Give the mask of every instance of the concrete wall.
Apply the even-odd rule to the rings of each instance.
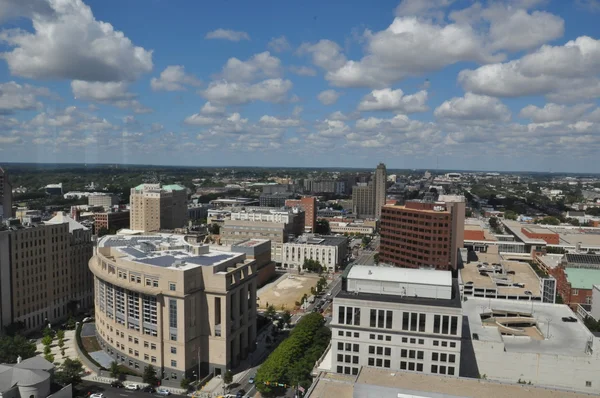
[[[504,352],[504,344],[491,342],[473,341],[476,356],[480,374],[491,380],[497,380],[515,383],[520,379],[526,382],[530,381],[534,385],[571,389],[596,394],[600,393],[600,381],[597,377],[600,371],[600,357],[597,352],[591,355],[574,356],[528,353]],[[594,345],[600,344],[600,339],[595,339]],[[586,387],[586,382],[591,382],[591,387]]]

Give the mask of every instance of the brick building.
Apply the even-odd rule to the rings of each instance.
[[[533,226],[527,226],[521,228],[521,232],[526,236],[532,239],[541,239],[545,241],[549,244],[558,245],[560,244],[560,238],[559,234],[545,228],[531,225]]]
[[[94,229],[96,234],[100,229],[105,228],[110,231],[111,230],[118,230],[124,228],[129,228],[130,224],[130,213],[129,209],[124,211],[114,212],[96,213],[94,216]]]
[[[385,205],[382,209],[380,228],[380,262],[408,268],[431,267],[441,270],[456,269],[459,259],[458,250],[464,246],[464,234],[465,202],[463,197],[457,196],[440,196],[439,201],[429,201],[419,200],[409,201],[403,206]]]
[[[285,206],[290,207],[298,207],[305,211],[305,228],[311,232],[314,232],[316,227],[317,213],[318,209],[317,206],[316,197],[307,196],[300,199],[289,199],[285,201]]]

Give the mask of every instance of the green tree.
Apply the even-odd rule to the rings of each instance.
[[[490,217],[489,220],[489,224],[492,229],[494,229],[498,228],[498,219],[495,217]]]
[[[58,339],[58,343],[57,344],[60,349],[62,349],[63,348],[65,343],[64,344],[64,339]]]
[[[282,322],[287,325],[289,326],[291,322],[292,316],[291,312],[287,310],[282,314]]]
[[[109,234],[109,230],[105,227],[101,227],[98,231],[97,233],[98,237],[102,237],[108,234]]]
[[[275,308],[273,305],[269,305],[266,310],[265,312],[265,316],[270,319],[272,320],[276,315],[276,313],[277,313]]]
[[[5,336],[0,338],[0,363],[16,363],[19,356],[23,359],[31,358],[36,355],[36,346],[34,342],[20,335],[13,336]]]
[[[180,387],[185,390],[187,391],[190,387],[191,382],[190,379],[184,377],[181,381],[180,383]]]
[[[65,338],[65,334],[64,330],[60,329],[62,330],[58,330],[56,336],[59,339],[63,339]]]
[[[322,235],[329,235],[330,231],[330,227],[329,222],[325,219],[320,219],[316,221],[315,229],[315,233]]]
[[[53,340],[53,338],[49,335],[45,335],[42,339],[42,344],[47,347],[48,347],[52,344]]]
[[[510,220],[515,220],[519,217],[518,216],[514,211],[508,210],[504,212],[504,218]]]
[[[144,368],[143,376],[142,378],[144,383],[146,383],[152,386],[156,386],[157,385],[159,381],[156,370],[152,365],[149,365]]]
[[[44,346],[44,355],[49,355],[51,353],[51,349],[50,346],[46,346],[48,345]]]
[[[364,247],[368,246],[371,241],[371,237],[367,236],[364,236],[362,239],[362,246]]]
[[[43,336],[46,337],[50,337],[52,339],[54,337],[55,333],[53,329],[48,327],[45,327],[43,330]]]
[[[83,373],[83,366],[81,362],[77,359],[66,358],[63,363],[60,367],[58,371],[55,372],[55,379],[59,384],[64,385],[72,384],[74,386],[80,384],[82,380],[81,377]]]
[[[231,371],[229,370],[227,370],[223,376],[223,381],[226,386],[227,390],[229,387],[229,386],[233,381],[233,375]]]
[[[572,218],[568,218],[566,221],[570,224],[574,226],[580,226],[580,223],[578,219]]]
[[[376,265],[380,264],[379,263],[379,257],[380,255],[378,251],[377,253],[375,253],[373,258],[375,266]]]
[[[552,216],[548,216],[541,219],[536,220],[535,223],[549,225],[558,225],[560,224],[560,220],[557,218]]]
[[[112,361],[110,366],[109,368],[109,372],[110,376],[119,380],[124,376],[122,370],[119,365],[117,361]]]
[[[44,357],[48,362],[53,363],[54,363],[55,356],[53,354],[49,353],[47,354],[45,354]]]
[[[220,227],[218,224],[214,223],[208,226],[208,232],[214,235],[219,235],[220,233]]]

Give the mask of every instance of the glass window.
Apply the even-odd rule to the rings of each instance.
[[[448,359],[449,362],[454,363],[455,363],[455,358],[456,360],[455,354],[449,354]]]
[[[417,363],[417,371],[422,372],[423,370],[423,364],[421,363]]]
[[[442,334],[449,334],[449,323],[450,317],[448,316],[443,316],[442,319]]]
[[[409,327],[410,313],[407,312],[403,312],[402,329],[403,330],[409,330]]]
[[[169,290],[172,291],[176,291],[176,284],[171,282],[169,284]]]
[[[441,320],[441,316],[439,315],[434,315],[434,327],[433,332],[436,333],[440,333]]]
[[[343,354],[337,354],[337,361],[339,362],[343,362]]]
[[[384,328],[384,324],[385,312],[384,310],[378,310],[378,323],[377,327],[380,328]]]
[[[424,351],[417,351],[417,359],[423,360],[424,358]]]
[[[368,350],[369,354],[375,354],[375,346],[369,346],[369,349]]]
[[[374,366],[375,360],[374,362],[374,358],[368,358],[368,365],[370,366]]]
[[[438,366],[436,365],[431,365],[431,373],[437,374],[438,372]]]
[[[386,328],[390,329],[392,328],[393,320],[393,312],[391,311],[386,311]]]
[[[425,332],[426,320],[426,314],[420,313],[419,316],[419,332]]]
[[[344,349],[344,343],[340,342],[338,342],[338,350],[343,351]]]
[[[370,326],[372,327],[376,327],[377,315],[377,310],[373,309],[371,309],[370,312]]]
[[[403,361],[401,361],[400,364],[400,369],[402,370],[406,370],[407,368],[407,362]]]
[[[177,352],[177,348],[175,347],[171,347],[171,354],[176,354]]]
[[[338,309],[338,324],[344,324],[345,306],[339,306]]]
[[[457,328],[458,318],[456,317],[452,317],[451,320],[450,334],[455,335],[457,335]]]
[[[432,360],[434,361],[438,361],[439,357],[439,354],[435,352],[433,353],[432,354]]]
[[[175,360],[171,360],[171,367],[176,367],[177,365],[177,361]]]
[[[177,300],[173,299],[169,299],[169,327],[172,328],[177,328]]]
[[[346,307],[346,315],[345,324],[353,325],[353,308],[351,307]]]
[[[383,347],[378,346],[376,352],[377,350],[377,355],[383,355]]]
[[[414,371],[415,369],[415,363],[413,362],[409,362],[408,365],[409,365],[409,369],[410,371]]]
[[[384,354],[384,355],[389,356],[391,356],[391,348],[389,347],[385,347]]]
[[[455,369],[454,367],[448,367],[447,370],[448,370],[447,374],[450,375],[454,375]]]
[[[360,317],[361,309],[358,307],[354,307],[354,325],[359,326],[360,324]]]

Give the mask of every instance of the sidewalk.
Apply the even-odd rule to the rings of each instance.
[[[116,378],[96,376],[97,375],[89,375],[82,377],[82,380],[86,380],[91,382],[109,384],[117,380]],[[163,390],[167,390],[173,394],[182,395],[186,395],[187,391],[183,389],[165,386],[161,386],[157,387]],[[129,384],[133,383],[137,384],[142,388],[149,385],[146,383],[141,383],[124,380],[122,384]]]

